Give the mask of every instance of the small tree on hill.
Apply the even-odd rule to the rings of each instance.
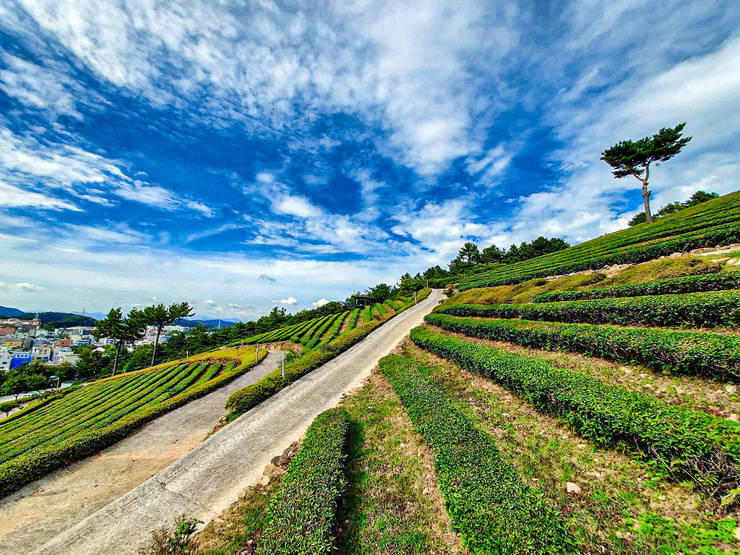
[[[622,141],[602,152],[601,158],[613,168],[613,174],[616,178],[620,178],[631,175],[642,183],[642,192],[646,221],[652,224],[653,218],[650,212],[648,181],[651,162],[657,163],[668,160],[680,152],[685,145],[690,141],[691,137],[682,137],[682,132],[686,123],[681,123],[672,128],[662,128],[657,134],[634,141],[630,140]]]
[[[125,342],[130,342],[141,338],[146,328],[146,318],[143,312],[135,309],[131,310],[126,318],[124,318],[121,308],[112,308],[108,313],[105,318],[96,322],[95,329],[92,330],[92,335],[98,339],[105,337],[115,340],[115,354],[112,375],[116,374],[117,366],[121,348]]]
[[[194,309],[186,302],[172,304],[168,308],[161,304],[145,307],[142,311],[146,325],[155,326],[157,331],[155,342],[153,348],[151,360],[151,365],[155,365],[155,359],[158,345],[163,328],[167,325],[170,325],[177,321],[194,315]]]

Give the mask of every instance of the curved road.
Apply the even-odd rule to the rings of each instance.
[[[175,517],[184,514],[207,523],[234,502],[245,488],[257,481],[272,457],[282,451],[303,434],[316,415],[338,403],[343,394],[358,386],[382,357],[389,353],[443,298],[441,290],[434,290],[427,299],[390,320],[359,343],[243,415],[151,478],[36,549],[37,553],[73,553],[78,554],[133,553],[149,539],[151,530],[173,523]]]
[[[255,382],[276,368],[283,356],[281,352],[268,352],[267,357],[258,365],[224,386],[200,398],[186,404],[149,422],[129,436],[96,454],[69,465],[27,485],[20,490],[0,500],[0,554],[27,553],[134,488],[198,445],[225,413],[224,404],[231,393]]]

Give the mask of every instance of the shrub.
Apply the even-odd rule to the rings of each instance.
[[[444,314],[429,314],[426,319],[429,323],[447,330],[487,339],[510,342],[530,347],[552,350],[567,350],[624,362],[636,362],[656,369],[665,370],[678,374],[698,375],[738,383],[740,382],[740,338],[736,336],[699,332],[636,328],[621,328],[612,326],[543,322],[520,320],[504,320],[456,317]]]
[[[319,414],[309,428],[299,451],[291,463],[279,490],[271,500],[268,509],[268,523],[259,539],[257,553],[327,553],[333,550],[334,544],[332,533],[339,498],[345,484],[344,465],[347,455],[346,448],[350,419],[346,410],[335,408]]]
[[[740,194],[732,193],[663,218],[650,225],[644,224],[594,239],[567,249],[528,260],[503,266],[497,265],[487,269],[484,264],[481,272],[466,276],[453,276],[442,280],[447,283],[460,281],[460,290],[481,287],[512,284],[535,278],[600,268],[611,264],[638,263],[679,252],[693,249],[737,242],[740,238]]]
[[[437,477],[453,525],[472,552],[498,553],[505,552],[575,552],[574,541],[554,512],[538,493],[522,482],[516,470],[504,460],[490,435],[477,428],[464,413],[450,404],[441,390],[407,357],[392,355],[379,360],[380,369],[387,376],[414,426],[433,450]]]
[[[537,303],[572,300],[606,298],[629,297],[650,295],[683,294],[697,292],[714,291],[740,288],[740,274],[732,273],[716,273],[718,274],[700,275],[658,280],[639,284],[624,285],[606,288],[577,291],[562,291],[545,293],[535,296],[532,302]]]
[[[285,365],[285,378],[281,377],[283,372],[279,369],[269,374],[258,382],[235,392],[228,399],[225,407],[229,412],[229,418],[233,419],[244,413],[309,372],[324,364],[363,339],[383,323],[397,314],[413,306],[413,299],[401,307],[397,312],[384,315],[380,320],[371,321],[363,326],[344,333],[335,339],[308,352],[300,358]],[[417,294],[418,303],[430,294],[431,290],[427,289]]]
[[[681,295],[668,295],[564,301],[548,303],[484,305],[452,305],[440,309],[441,313],[463,316],[474,316],[569,322],[581,322],[597,324],[608,323],[624,325],[642,325],[675,327],[679,326],[696,327],[735,326],[740,317],[740,291],[714,291]]]
[[[72,461],[88,456],[122,439],[145,423],[155,418],[206,394],[222,386],[245,372],[255,364],[241,364],[229,372],[223,372],[215,378],[200,385],[171,390],[164,386],[157,390],[159,396],[153,399],[152,403],[140,405],[138,409],[127,413],[125,405],[116,413],[110,413],[106,420],[86,420],[82,407],[75,415],[78,428],[75,433],[62,435],[53,441],[47,441],[41,445],[26,449],[23,453],[0,464],[0,496],[7,495],[33,480]],[[96,392],[90,384],[78,390],[83,402]],[[105,379],[95,383],[115,387],[115,379]],[[22,426],[23,422],[7,419],[14,426]],[[22,441],[31,442],[35,436],[23,436]],[[162,372],[178,372],[179,366],[173,369],[165,368]],[[5,441],[5,429],[0,427],[0,436]],[[30,413],[28,418],[42,418],[35,413]],[[73,402],[68,394],[61,401]],[[53,415],[53,406],[47,404],[46,408]],[[128,375],[139,376],[145,372],[139,371]],[[111,395],[116,396],[119,390],[111,389]],[[64,424],[70,424],[72,419]]]
[[[725,492],[740,485],[740,424],[677,405],[671,405],[649,395],[633,392],[618,386],[610,386],[591,376],[575,370],[556,368],[544,361],[473,343],[461,338],[436,333],[419,326],[410,333],[413,342],[437,355],[451,360],[467,370],[493,380],[522,397],[541,410],[561,416],[577,433],[605,445],[625,447],[653,462],[655,466],[678,478],[689,478],[712,492]]]

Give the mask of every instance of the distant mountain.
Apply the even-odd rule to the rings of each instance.
[[[90,317],[69,313],[48,311],[46,312],[23,312],[14,316],[22,320],[32,320],[37,314],[42,325],[48,324],[58,328],[62,328],[80,326],[94,326],[96,320]]]
[[[25,312],[16,308],[0,306],[0,317],[15,317],[20,315]]]

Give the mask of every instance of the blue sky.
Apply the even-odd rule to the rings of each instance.
[[[19,308],[102,311],[112,306],[189,299],[203,316],[250,319],[281,303],[293,311],[329,299],[342,299],[355,290],[450,260],[465,240],[503,247],[544,234],[576,242],[619,229],[642,206],[636,180],[614,180],[598,153],[620,139],[643,136],[684,120],[693,139],[682,154],[653,172],[654,207],[687,197],[698,188],[726,193],[737,189],[740,172],[740,5],[737,1],[507,2],[152,2],[8,0],[0,10],[0,304]]]

